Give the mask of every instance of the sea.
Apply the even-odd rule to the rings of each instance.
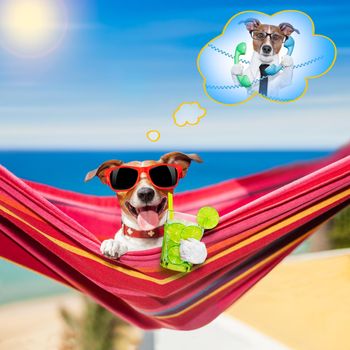
[[[104,196],[112,195],[113,193],[96,179],[88,183],[84,183],[83,179],[88,171],[94,169],[107,159],[119,159],[124,161],[154,159],[159,159],[161,155],[167,152],[121,151],[0,151],[0,163],[19,177],[73,191]],[[252,151],[198,151],[204,162],[200,164],[193,163],[186,177],[181,182],[177,188],[177,192],[198,188],[233,178],[238,178],[279,166],[302,161],[307,162],[327,155],[332,151],[270,151],[260,150]],[[40,275],[4,260],[0,260],[0,304],[21,300],[52,295],[69,291],[65,287]]]

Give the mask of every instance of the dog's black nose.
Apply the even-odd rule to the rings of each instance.
[[[272,50],[272,47],[269,45],[263,45],[262,48],[263,53],[266,54],[270,54]]]
[[[141,201],[146,202],[151,202],[155,195],[155,191],[151,188],[147,187],[142,187],[137,191],[137,195]]]

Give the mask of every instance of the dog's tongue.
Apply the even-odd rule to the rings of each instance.
[[[140,228],[140,229],[146,231],[151,230],[157,227],[159,223],[159,217],[156,211],[150,210],[144,210],[139,213],[137,219],[138,224]]]

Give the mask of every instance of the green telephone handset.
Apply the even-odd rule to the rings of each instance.
[[[240,58],[241,55],[245,55],[246,51],[246,44],[245,42],[241,42],[236,46],[234,58],[234,62],[235,64],[239,64]],[[237,78],[241,86],[248,88],[252,85],[247,75],[237,75]]]

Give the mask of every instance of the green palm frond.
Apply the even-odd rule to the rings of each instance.
[[[87,298],[84,298],[83,311],[79,317],[64,309],[59,310],[65,325],[65,329],[62,339],[61,350],[116,350],[131,349],[130,344],[135,345],[140,341],[140,331],[130,325],[107,310],[103,307]]]

